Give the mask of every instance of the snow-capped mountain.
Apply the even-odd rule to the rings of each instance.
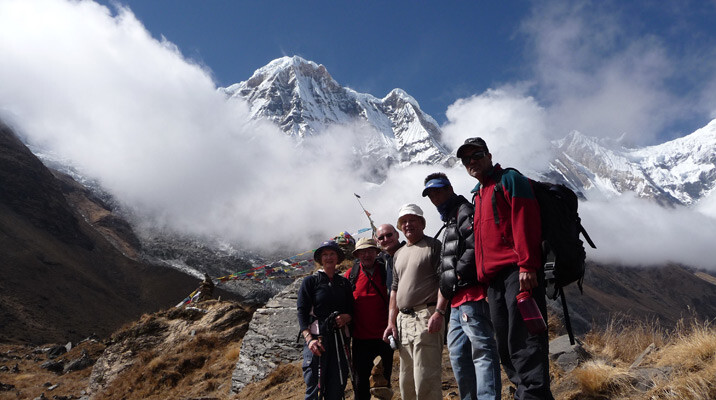
[[[634,149],[620,147],[574,132],[563,139],[554,143],[557,154],[551,168],[573,187],[587,193],[596,192],[607,197],[612,197],[628,191],[635,192],[641,197],[654,199],[663,205],[692,205],[711,191],[716,185],[716,119],[704,127],[687,136],[658,145]]]
[[[441,142],[441,130],[436,121],[421,110],[417,101],[401,89],[395,89],[382,99],[341,86],[333,79],[324,66],[297,56],[276,59],[258,70],[247,80],[221,89],[227,96],[241,98],[249,102],[252,118],[268,119],[276,124],[286,133],[300,140],[307,136],[319,135],[331,126],[340,125],[347,126],[356,124],[371,129],[362,129],[355,152],[359,158],[369,159],[373,166],[372,177],[379,180],[392,165],[406,165],[415,163],[452,165],[456,162]],[[705,127],[685,137],[655,146],[634,149],[626,148],[614,142],[585,136],[575,131],[563,139],[553,142],[554,158],[550,170],[542,173],[542,178],[565,182],[588,197],[613,197],[625,192],[634,192],[641,197],[653,199],[663,205],[692,205],[712,190],[716,184],[716,120]]]
[[[286,133],[299,139],[319,134],[331,126],[338,125],[346,126],[357,125],[370,128],[367,132],[374,132],[358,139],[359,144],[355,150],[360,156],[382,161],[385,168],[397,163],[410,164],[415,163],[452,165],[454,161],[440,141],[441,131],[436,121],[421,110],[417,101],[401,89],[394,89],[382,99],[341,86],[333,79],[324,66],[297,56],[280,58],[259,69],[248,80],[220,89],[230,97],[241,97],[250,104],[252,119],[265,118],[274,122]]]

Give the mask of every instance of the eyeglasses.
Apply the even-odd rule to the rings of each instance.
[[[466,166],[472,162],[473,161],[478,161],[485,157],[487,153],[484,151],[479,151],[472,153],[473,154],[461,158],[462,163]]]
[[[387,233],[381,236],[378,236],[377,239],[381,241],[382,241],[393,236],[393,235],[392,231],[391,233]]]

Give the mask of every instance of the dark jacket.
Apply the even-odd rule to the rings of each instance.
[[[474,244],[478,281],[488,283],[503,268],[513,265],[519,266],[521,272],[536,271],[541,267],[541,223],[539,206],[529,180],[514,170],[504,170],[496,163],[484,186],[479,184],[472,190],[475,195]],[[495,191],[497,180],[501,181],[502,191]]]
[[[473,229],[474,207],[464,196],[456,195],[438,208],[445,223],[442,241],[440,287],[442,295],[447,299],[451,299],[458,287],[465,287],[477,284],[477,278],[476,274]]]
[[[381,252],[378,257],[383,260],[385,264],[386,272],[386,283],[388,298],[390,297],[390,293],[392,285],[394,269],[394,259],[391,255],[386,252]],[[399,243],[398,249],[407,243],[403,241]]]
[[[307,329],[312,322],[317,318],[321,324],[334,311],[353,315],[354,305],[353,291],[350,282],[344,277],[335,272],[332,282],[323,271],[319,271],[305,278],[298,293],[297,306],[299,327],[301,331]]]

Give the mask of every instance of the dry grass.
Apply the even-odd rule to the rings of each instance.
[[[670,367],[675,369],[672,379],[667,382],[660,382],[652,391],[653,399],[679,398],[698,399],[716,399],[716,329],[712,323],[703,323],[693,322],[687,325],[681,321],[673,340],[659,352],[656,365],[662,367]]]
[[[630,381],[630,376],[627,368],[610,365],[602,360],[593,360],[585,363],[582,367],[575,370],[573,375],[581,388],[583,393],[588,396],[605,396],[608,398],[616,398],[617,396]]]
[[[604,330],[592,332],[586,336],[584,341],[588,351],[597,359],[585,363],[572,373],[574,379],[579,389],[577,395],[570,398],[590,398],[651,399],[690,399],[703,400],[716,399],[716,329],[712,323],[692,321],[688,322],[680,321],[672,332],[667,332],[655,322],[627,321],[622,317],[613,320]],[[656,350],[647,356],[638,368],[659,371],[644,383],[652,388],[645,392],[636,389],[637,377],[636,370],[630,370],[629,366],[651,343],[655,344]]]
[[[185,396],[198,396],[215,395],[223,398],[229,394],[229,385],[234,367],[238,357],[238,350],[231,350],[232,358],[225,352],[229,345],[215,333],[201,333],[192,339],[176,346],[171,352],[151,350],[144,352],[137,358],[137,362],[124,372],[121,379],[115,380],[102,394],[103,398],[110,399],[138,398],[147,399],[161,399],[166,398],[167,393],[181,393]]]
[[[709,365],[713,366],[716,362],[716,331],[713,324],[692,322],[688,327],[681,321],[677,330],[674,340],[661,351],[659,360],[656,365],[665,366],[674,366],[682,368],[689,372],[693,372],[698,371]]]
[[[638,321],[622,315],[614,317],[603,330],[593,331],[585,335],[584,342],[592,354],[597,354],[604,359],[611,360],[616,363],[630,365],[634,360],[641,353],[653,342],[658,349],[666,343],[668,336],[667,332],[659,325],[658,321]]]

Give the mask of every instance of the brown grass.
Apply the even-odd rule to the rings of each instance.
[[[579,389],[578,394],[570,397],[574,399],[581,398],[589,399],[594,398],[647,399],[692,399],[701,400],[716,399],[716,330],[713,323],[692,321],[687,323],[681,320],[671,332],[667,332],[655,322],[632,322],[620,317],[612,320],[604,330],[590,332],[584,339],[585,347],[597,359],[585,363],[574,371],[572,375]],[[651,389],[646,392],[640,392],[635,387],[635,370],[628,370],[631,364],[652,342],[657,349],[647,356],[639,367],[660,371],[662,375],[656,374],[651,383]]]
[[[716,336],[713,324],[692,322],[688,327],[681,322],[677,330],[674,340],[667,346],[662,351],[657,365],[664,366],[677,366],[689,372],[694,372],[716,364]]]
[[[628,385],[630,381],[630,377],[627,368],[610,365],[604,360],[593,360],[587,362],[574,371],[573,375],[580,387],[584,395],[591,396],[604,396],[607,398],[616,398],[619,393],[623,391],[624,387]]]
[[[716,328],[713,323],[681,322],[669,332],[653,322],[633,322],[619,316],[603,329],[591,332],[582,340],[585,348],[593,358],[568,374],[551,363],[553,393],[558,400],[583,400],[626,399],[630,400],[693,399],[699,400],[716,399]],[[221,331],[201,331],[194,335],[178,336],[170,347],[158,345],[129,346],[136,351],[135,362],[98,397],[104,399],[243,399],[247,400],[278,399],[301,399],[305,388],[299,362],[281,365],[266,379],[250,384],[238,396],[230,392],[231,376],[239,356],[240,340],[234,340],[235,333],[226,334],[234,329],[245,331],[243,319],[235,320],[226,315],[235,327]],[[16,385],[13,391],[0,392],[0,400],[37,397],[46,390],[43,383],[60,384],[54,391],[45,393],[47,397],[77,395],[88,385],[91,368],[60,375],[52,373],[39,367],[47,355],[34,353],[32,348],[0,345],[1,364],[11,367],[17,362],[20,373],[0,372],[1,383]],[[118,336],[153,338],[164,324],[161,318],[146,315],[134,326],[127,326],[118,332]],[[446,399],[456,399],[458,395],[446,350],[443,355],[442,393]],[[85,349],[96,360],[105,348],[103,343],[86,342],[61,358],[77,359]],[[656,348],[634,369],[629,369],[633,362],[653,342]],[[398,397],[398,358],[395,354],[392,383]],[[503,398],[511,398],[509,383],[503,374]],[[347,398],[353,396],[350,383],[347,389]]]
[[[673,340],[659,352],[656,365],[662,367],[670,367],[675,369],[674,378],[668,382],[661,382],[652,390],[654,399],[670,398],[707,399],[716,399],[716,329],[713,323],[704,323],[692,322],[687,325],[682,321]]]
[[[102,397],[108,399],[140,398],[149,399],[164,399],[168,393],[180,393],[184,396],[202,396],[213,395],[224,398],[229,394],[229,384],[233,370],[238,357],[238,350],[231,350],[232,358],[225,352],[229,344],[223,341],[217,333],[209,332],[198,334],[191,340],[182,343],[170,351],[162,351],[150,350],[143,353],[137,358],[137,362],[125,371],[121,379],[117,379],[102,393]]]
[[[659,325],[658,321],[636,321],[625,316],[620,315],[613,318],[604,329],[590,332],[585,336],[584,341],[592,354],[597,354],[605,359],[622,364],[630,365],[650,344],[654,343],[658,349],[665,343],[668,337],[667,332]]]

